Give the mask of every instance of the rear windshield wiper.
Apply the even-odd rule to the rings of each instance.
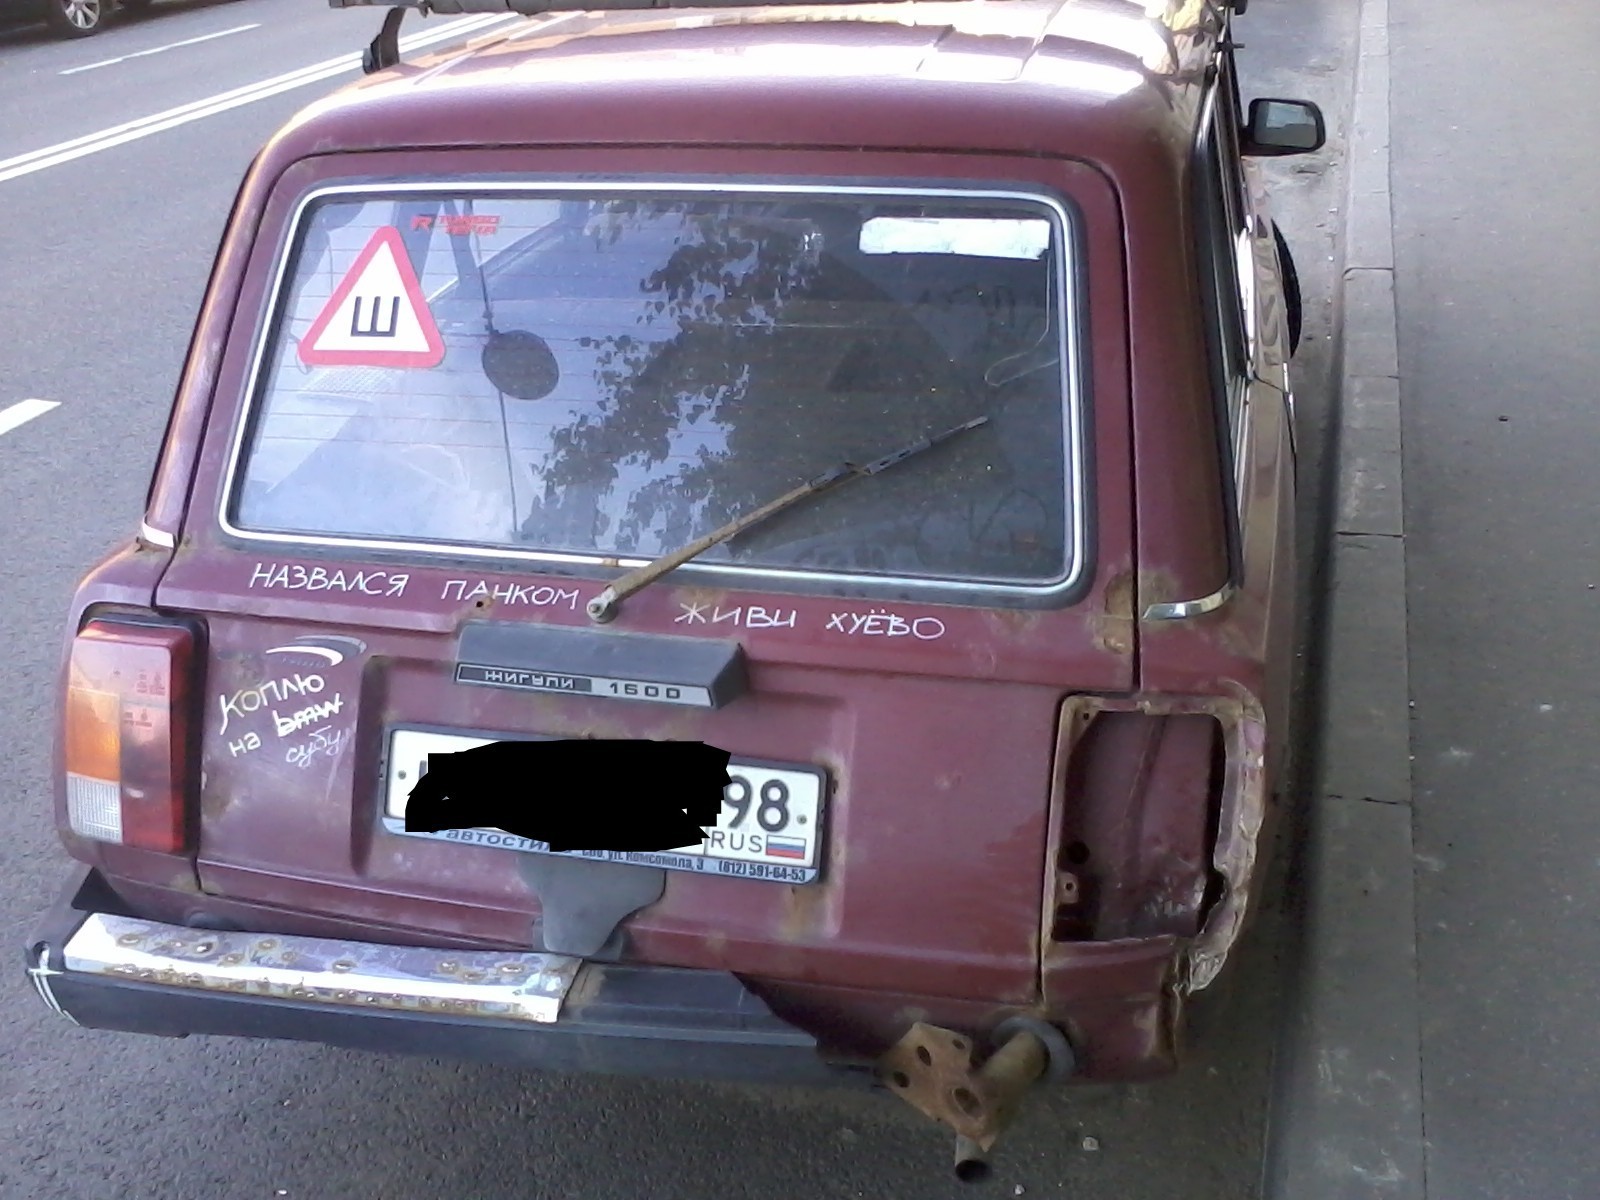
[[[943,432],[932,435],[870,463],[860,466],[847,462],[833,468],[684,546],[620,576],[588,603],[585,609],[592,620],[603,623],[613,619],[624,599],[697,556],[806,498],[820,493],[845,480],[876,474],[950,438],[987,423],[988,416],[979,416]]]

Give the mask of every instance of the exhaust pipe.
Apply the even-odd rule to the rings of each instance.
[[[950,1030],[918,1022],[880,1060],[881,1073],[890,1088],[924,1114],[952,1129],[957,1136],[954,1167],[957,1178],[967,1183],[981,1180],[989,1174],[987,1156],[1000,1134],[1014,1118],[1028,1089],[1042,1078],[1062,1080],[1074,1071],[1077,1059],[1065,1037],[1055,1027],[1032,1017],[1011,1017],[995,1030],[996,1050],[979,1066],[974,1066],[971,1040]]]
[[[957,1179],[963,1182],[978,1182],[987,1178],[990,1173],[989,1165],[985,1151],[974,1140],[957,1134],[954,1169]]]

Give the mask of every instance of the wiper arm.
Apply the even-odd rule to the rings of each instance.
[[[986,423],[988,416],[979,416],[943,432],[932,435],[863,466],[847,462],[833,468],[684,546],[620,576],[588,603],[586,610],[593,622],[604,623],[614,618],[623,600],[697,556],[806,498],[821,493],[846,480],[876,474],[948,439]]]

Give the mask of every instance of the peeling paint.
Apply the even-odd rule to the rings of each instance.
[[[984,623],[1000,635],[1008,637],[1023,637],[1035,631],[1047,614],[1042,610],[997,608],[983,610]]]
[[[1227,754],[1218,837],[1212,861],[1226,881],[1226,889],[1187,951],[1187,975],[1178,986],[1196,992],[1213,982],[1241,933],[1249,908],[1259,847],[1258,842],[1266,807],[1264,751],[1266,733],[1264,711],[1252,697],[1233,702],[1219,701],[1205,707],[1223,723]]]
[[[1135,627],[1135,588],[1132,573],[1123,572],[1111,579],[1105,588],[1103,611],[1090,617],[1091,629],[1096,645],[1112,654],[1125,655],[1133,653]]]
[[[837,888],[808,885],[792,885],[784,889],[777,931],[779,940],[792,944],[826,942],[838,931],[840,894]]]

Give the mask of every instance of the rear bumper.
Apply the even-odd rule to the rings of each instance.
[[[218,933],[123,918],[117,899],[94,868],[79,866],[26,945],[26,972],[45,1004],[83,1027],[181,1037],[193,1034],[297,1040],[368,1050],[508,1063],[561,1071],[872,1087],[872,1072],[824,1061],[812,1036],[779,1018],[734,976],[723,972],[591,963],[545,955],[420,950],[322,939]],[[511,989],[483,973],[517,968],[548,985]],[[428,970],[416,969],[420,958],[434,960]],[[539,996],[566,988],[564,997]]]

